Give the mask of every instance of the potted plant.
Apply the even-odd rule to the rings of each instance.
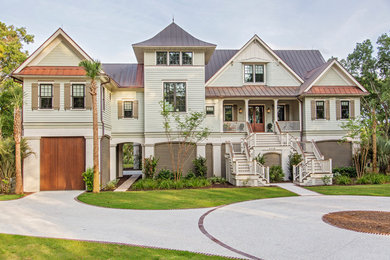
[[[272,123],[268,123],[267,126],[267,132],[273,132],[273,129],[272,131],[273,124]]]

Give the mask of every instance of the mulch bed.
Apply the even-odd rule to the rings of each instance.
[[[386,235],[390,235],[390,212],[372,211],[343,211],[339,212],[335,212],[327,214],[322,217],[323,221],[334,226],[341,228],[355,231],[359,232],[379,234]]]

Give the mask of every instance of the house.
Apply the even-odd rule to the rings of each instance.
[[[132,143],[142,158],[153,156],[160,158],[159,168],[170,167],[167,140],[164,133],[159,102],[164,99],[174,107],[175,113],[185,113],[189,111],[201,111],[206,113],[205,125],[210,129],[211,135],[194,150],[185,166],[185,170],[191,169],[191,160],[197,156],[207,157],[208,175],[224,177],[237,186],[247,185],[256,186],[269,184],[269,165],[281,165],[288,179],[289,174],[288,157],[291,153],[300,153],[305,160],[293,169],[293,181],[301,185],[313,185],[322,184],[323,176],[332,176],[332,167],[352,164],[352,144],[338,142],[346,133],[341,127],[343,122],[360,114],[360,98],[368,93],[335,59],[326,62],[318,50],[274,50],[255,35],[238,50],[217,49],[216,45],[195,38],[176,24],[172,23],[150,39],[132,45],[137,60],[136,64],[103,64],[103,73],[98,81],[98,97],[101,183],[105,183],[122,175],[123,143]],[[84,185],[80,175],[86,168],[92,166],[92,122],[91,99],[88,89],[90,83],[83,69],[77,66],[81,60],[92,58],[60,28],[31,55],[13,74],[14,79],[22,83],[25,96],[23,110],[23,134],[36,154],[24,160],[23,166],[24,188],[26,192],[46,190],[82,189]],[[265,155],[265,165],[258,164],[253,158],[259,154]]]

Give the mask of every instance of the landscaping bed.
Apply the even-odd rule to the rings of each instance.
[[[228,259],[228,258],[217,256],[211,256],[184,251],[151,248],[125,245],[71,240],[33,237],[16,235],[0,234],[0,258],[3,259],[86,259]]]
[[[324,215],[323,218],[324,222],[340,228],[361,232],[370,233],[390,235],[390,212],[370,211],[343,211],[341,212],[335,212]]]
[[[219,188],[197,189],[163,190],[134,191],[126,192],[112,192],[90,193],[83,193],[77,198],[82,202],[93,205],[112,208],[131,209],[145,209],[154,210],[199,208],[212,207],[250,200],[281,197],[296,196],[296,194],[278,187],[243,187],[241,188]]]

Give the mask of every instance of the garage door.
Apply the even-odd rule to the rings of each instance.
[[[85,139],[82,137],[56,137],[54,138],[41,138],[40,151],[40,190],[79,190],[84,189],[85,186],[81,175],[85,170]]]

